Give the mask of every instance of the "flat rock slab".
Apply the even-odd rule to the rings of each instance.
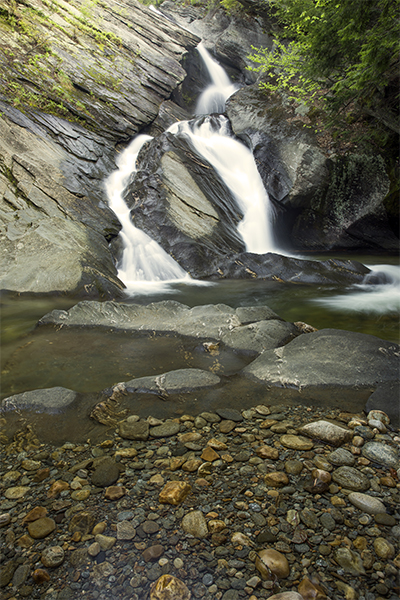
[[[1,405],[2,410],[8,411],[15,410],[32,410],[36,412],[57,412],[61,411],[71,404],[76,398],[77,392],[61,387],[54,387],[52,388],[38,389],[11,396],[2,400]]]
[[[292,388],[296,389],[304,396],[315,400],[326,399],[327,394],[335,390],[343,394],[350,391],[350,397],[359,392],[369,395],[371,390],[375,389],[379,383],[398,379],[398,362],[400,347],[396,344],[369,335],[332,329],[324,329],[316,332],[300,336],[283,347],[267,350],[242,371],[244,376],[271,387]]]
[[[124,383],[128,392],[153,393],[163,396],[175,393],[180,393],[213,387],[220,383],[220,378],[213,373],[199,369],[181,369],[172,371],[156,376],[151,376],[134,379]]]
[[[243,307],[235,309],[223,304],[198,306],[191,308],[175,301],[164,301],[147,305],[127,304],[111,302],[82,301],[67,311],[55,310],[40,319],[39,325],[47,324],[69,326],[104,327],[129,331],[176,334],[190,337],[207,339],[211,338],[222,341],[227,347],[256,354],[268,348],[273,348],[287,342],[299,333],[293,324],[285,322],[268,307]]]

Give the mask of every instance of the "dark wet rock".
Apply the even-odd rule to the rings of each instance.
[[[36,520],[28,525],[28,531],[30,536],[34,539],[41,539],[47,536],[55,530],[56,524],[54,520],[48,517],[44,517]]]
[[[325,329],[317,332],[299,336],[284,347],[266,351],[242,371],[245,376],[269,386],[283,387],[290,386],[299,390],[304,398],[321,399],[327,396],[341,398],[347,397],[355,400],[358,393],[360,399],[368,397],[378,383],[398,379],[398,356],[399,348],[397,344],[383,341],[373,336],[331,329]]]
[[[119,477],[120,473],[118,466],[113,459],[107,457],[101,460],[97,465],[91,477],[91,481],[94,486],[103,487],[111,486],[112,484],[116,482]]]
[[[216,409],[216,412],[222,419],[236,422],[240,422],[244,419],[243,418],[241,414],[238,410],[234,409],[226,408],[218,408],[220,409]]]
[[[364,492],[370,488],[370,482],[367,476],[359,470],[352,467],[346,466],[342,466],[332,472],[332,480],[343,488],[353,490],[357,492]]]
[[[344,448],[339,448],[327,455],[327,460],[332,464],[336,466],[353,466],[356,460],[353,454],[349,451]]]
[[[49,388],[34,390],[11,396],[2,400],[1,404],[2,410],[6,411],[17,410],[31,410],[37,412],[44,411],[48,413],[57,412],[61,411],[72,403],[77,398],[77,393],[62,387]]]
[[[174,421],[168,422],[168,421],[158,426],[150,428],[150,435],[157,438],[168,437],[175,435],[179,432],[180,428],[179,422],[172,422]]]
[[[15,560],[11,560],[2,565],[2,567],[0,571],[0,588],[6,587],[9,584],[13,577],[15,570],[16,572],[17,566],[18,566],[16,561]]]
[[[365,407],[365,412],[368,413],[372,410],[381,410],[389,416],[391,425],[396,428],[400,428],[400,404],[398,401],[400,397],[400,384],[398,380],[379,384],[377,388],[369,397]]]
[[[394,448],[384,443],[372,441],[365,444],[362,448],[362,452],[363,456],[370,460],[387,467],[398,468],[400,463],[399,459],[399,455],[398,451]]]

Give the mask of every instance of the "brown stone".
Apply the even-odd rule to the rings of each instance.
[[[166,504],[177,505],[183,502],[188,495],[191,491],[191,487],[189,483],[182,481],[171,481],[166,483],[166,484],[159,494],[159,503]]]
[[[289,576],[290,570],[289,564],[285,556],[281,553],[271,548],[270,548],[259,551],[256,560],[255,565],[264,580],[270,580],[274,578],[274,574],[279,579],[283,579]]]
[[[69,532],[73,534],[75,531],[79,531],[83,535],[88,534],[92,529],[94,525],[95,519],[92,513],[85,511],[76,514],[72,517],[68,527]]]
[[[191,596],[191,593],[185,584],[177,578],[171,575],[166,574],[161,576],[156,582],[152,584],[150,591],[150,600],[190,600]]]
[[[50,476],[50,470],[47,466],[47,468],[43,468],[38,470],[32,479],[33,482],[38,483],[42,482],[43,481]]]
[[[311,580],[306,576],[300,583],[298,587],[298,591],[304,600],[322,600],[327,597],[323,589],[317,580]]]
[[[189,442],[194,442],[199,441],[202,437],[203,436],[199,433],[195,432],[189,432],[178,435],[178,438],[180,442],[180,443],[185,444]]]
[[[162,545],[158,544],[145,549],[142,555],[145,562],[149,562],[154,561],[160,558],[164,553],[164,549]]]
[[[32,577],[36,584],[40,585],[50,580],[50,576],[46,570],[38,568],[32,573]]]
[[[286,473],[278,471],[279,472],[273,472],[266,474],[264,480],[266,485],[270,486],[271,487],[282,487],[288,484],[289,483],[289,479]]]
[[[218,533],[226,528],[226,525],[224,521],[216,519],[211,519],[213,520],[208,521],[207,525],[210,533]]]
[[[55,530],[56,524],[54,520],[48,517],[44,517],[36,520],[28,525],[28,531],[30,536],[34,539],[41,539],[47,536]]]
[[[221,422],[219,426],[219,429],[221,433],[229,433],[236,427],[236,423],[233,421],[229,420],[225,420]]]
[[[195,472],[199,468],[202,463],[201,459],[197,459],[195,458],[187,461],[182,465],[182,470],[186,472]]]
[[[279,457],[279,450],[266,445],[260,447],[256,450],[256,454],[261,458],[266,459],[277,460]]]
[[[34,540],[28,535],[26,534],[22,536],[17,540],[17,546],[21,547],[26,549],[31,547],[34,543]]]
[[[32,522],[40,518],[42,518],[46,516],[48,512],[46,508],[41,506],[38,506],[34,508],[23,518],[22,522],[23,526],[24,524]]]
[[[63,491],[69,489],[69,485],[67,482],[60,480],[56,480],[50,487],[50,488],[47,493],[47,497],[49,498],[53,498],[57,496]]]
[[[260,423],[260,429],[267,429],[274,425],[275,424],[279,422],[274,419],[272,419],[268,418],[270,419],[266,419]]]
[[[219,451],[228,449],[227,448],[227,445],[223,442],[215,438],[211,438],[206,444],[215,450],[219,450]]]
[[[211,462],[212,462],[220,458],[218,453],[212,448],[209,446],[205,448],[204,447],[203,453],[202,451],[201,457],[204,461]]]
[[[126,489],[122,486],[110,486],[106,488],[105,493],[105,497],[107,500],[114,501],[119,499],[125,495],[126,493]]]
[[[172,457],[169,462],[169,468],[171,471],[175,471],[180,468],[182,467],[182,466],[186,461],[186,459],[182,457]]]

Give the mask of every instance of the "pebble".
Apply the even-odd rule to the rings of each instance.
[[[362,416],[319,408],[291,407],[269,407],[261,404],[253,409],[237,412],[213,411],[166,421],[152,417],[144,421],[133,414],[122,422],[140,427],[144,438],[130,439],[121,435],[121,426],[101,444],[64,444],[60,449],[45,445],[38,449],[13,450],[13,445],[1,449],[11,454],[0,465],[3,494],[0,504],[0,538],[3,560],[0,582],[9,598],[42,597],[46,600],[72,600],[75,596],[101,600],[109,597],[159,600],[188,598],[210,600],[259,600],[272,597],[277,590],[274,581],[278,577],[282,599],[321,600],[326,596],[334,600],[357,600],[357,593],[369,589],[363,600],[378,600],[378,594],[389,599],[396,593],[396,574],[400,564],[396,551],[400,537],[399,486],[396,470],[371,455],[354,455],[354,449],[363,449],[371,443],[379,446],[380,455],[393,451],[399,437],[389,428],[384,436]],[[345,438],[335,450],[333,441],[320,443],[300,433],[302,424],[323,422],[344,423]],[[271,549],[286,567],[279,576],[255,563]],[[28,529],[43,519],[52,521],[55,527],[43,537],[32,538]],[[12,488],[27,488],[20,498],[8,498],[5,493]],[[23,468],[22,461],[37,461],[38,469]],[[48,470],[43,479],[36,477],[44,467]],[[99,468],[102,480],[92,477]],[[111,471],[114,481],[104,484]],[[355,429],[364,426],[363,436]],[[157,428],[165,433],[158,438]]]
[[[377,442],[368,442],[363,446],[362,451],[362,455],[366,458],[377,463],[388,467],[397,468],[399,467],[399,458],[398,451],[391,447],[385,444]]]
[[[56,529],[56,524],[54,520],[48,517],[42,517],[28,524],[28,529],[29,535],[34,539],[41,539],[46,537]]]

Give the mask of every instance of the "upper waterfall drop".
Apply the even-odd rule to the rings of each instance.
[[[105,183],[110,208],[115,212],[122,226],[120,234],[123,241],[123,255],[118,267],[118,276],[126,286],[128,292],[132,293],[139,292],[146,292],[165,291],[165,284],[171,281],[186,280],[190,277],[172,257],[161,248],[157,242],[153,240],[144,232],[133,225],[129,208],[123,199],[123,193],[131,174],[136,172],[136,160],[139,152],[144,144],[154,138],[146,135],[138,135],[119,156],[117,160],[118,169],[109,176]]]
[[[225,102],[238,88],[237,84],[232,84],[226,72],[211,56],[204,46],[202,42],[200,42],[197,49],[207,69],[212,82],[201,94],[197,102],[195,112],[196,115],[204,115],[214,113],[222,113],[225,109]]]

